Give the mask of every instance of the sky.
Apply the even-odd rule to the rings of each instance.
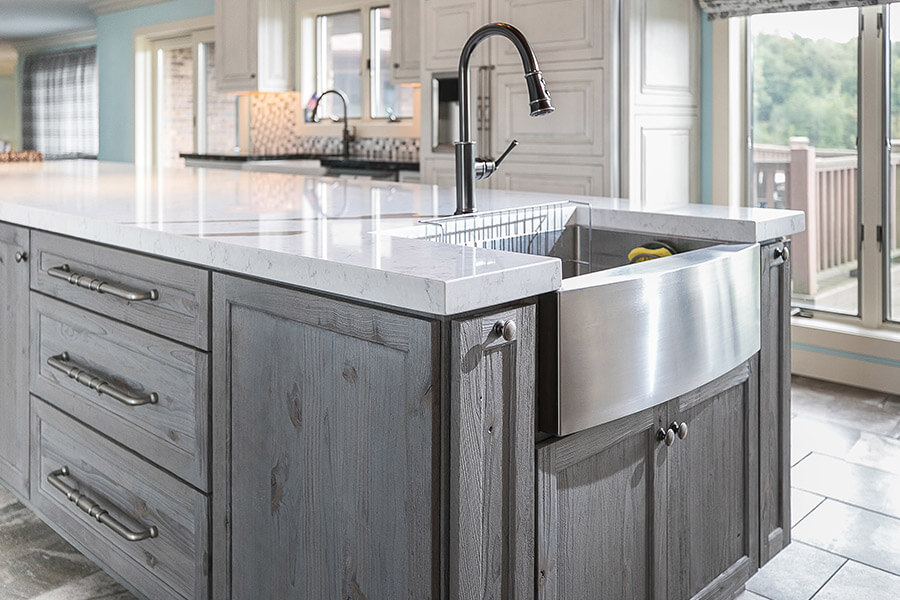
[[[858,33],[858,8],[843,8],[837,9],[756,15],[751,18],[751,34],[763,33],[776,34],[786,37],[791,37],[795,34],[812,39],[828,39],[840,42],[844,42],[856,38]]]

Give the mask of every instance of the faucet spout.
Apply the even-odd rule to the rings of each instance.
[[[550,95],[543,78],[532,48],[522,32],[512,25],[504,23],[491,23],[476,30],[465,43],[460,56],[458,73],[459,83],[459,141],[455,143],[457,215],[475,212],[474,183],[477,174],[479,179],[488,177],[496,170],[500,161],[483,160],[475,157],[475,142],[471,136],[470,77],[470,60],[477,46],[488,37],[497,36],[504,37],[511,41],[516,48],[522,61],[529,97],[529,111],[531,116],[540,116],[548,114],[554,110],[550,100]]]
[[[349,99],[344,91],[336,89],[328,89],[319,96],[313,109],[312,118],[316,120],[317,111],[322,99],[328,94],[335,94],[340,98],[343,104],[343,112],[342,151],[343,158],[349,158],[349,152],[350,144],[354,136],[350,134],[348,126],[348,111]]]

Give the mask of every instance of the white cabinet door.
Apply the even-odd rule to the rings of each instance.
[[[292,76],[293,4],[286,0],[216,0],[216,64],[218,91],[265,91],[269,92],[286,91],[292,89]]]
[[[540,117],[530,117],[528,92],[520,67],[499,68],[492,73],[491,112],[491,151],[501,153],[514,138],[521,142],[511,156],[529,156],[545,159],[564,155],[573,157],[569,162],[595,162],[610,155],[610,124],[615,122],[616,116],[610,106],[611,95],[610,74],[606,68],[576,68],[560,66],[544,74],[556,111]]]
[[[601,165],[572,165],[561,159],[546,161],[528,161],[510,158],[494,175],[491,179],[494,189],[560,194],[575,196],[592,195],[606,195],[606,168]]]
[[[695,115],[642,115],[635,118],[629,144],[629,157],[631,166],[628,179],[628,198],[640,199],[642,208],[660,210],[699,201],[700,188],[699,183],[699,117]]]
[[[424,14],[423,31],[424,60],[426,69],[433,72],[444,71],[455,71],[458,67],[460,52],[466,41],[474,31],[489,21],[488,4],[482,0],[424,0],[423,5]],[[472,66],[486,63],[489,55],[487,49],[489,42],[483,41],[472,60]]]
[[[393,0],[391,4],[391,40],[392,80],[395,84],[406,83],[420,83],[421,26],[420,21],[422,0]]]
[[[592,0],[491,0],[491,20],[509,23],[520,29],[528,39],[540,64],[562,61],[581,61],[607,58],[610,51],[610,32],[615,30],[616,17],[614,10],[615,2]],[[522,65],[519,56],[513,44],[498,40],[493,46],[492,62],[496,65]]]

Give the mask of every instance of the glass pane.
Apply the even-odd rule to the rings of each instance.
[[[376,119],[388,117],[392,115],[399,117],[413,117],[413,89],[406,86],[394,86],[391,82],[391,7],[372,8],[372,43],[371,54],[372,58],[371,87],[372,106],[371,117]]]
[[[183,164],[178,155],[182,152],[190,152],[194,151],[193,62],[193,47],[187,47],[157,50],[156,155],[156,164],[162,167],[177,166]]]
[[[212,154],[232,154],[238,145],[237,138],[237,106],[238,98],[237,94],[222,93],[217,91],[215,68],[215,42],[208,42],[201,45],[202,51],[205,55],[205,107],[205,135],[206,145],[205,152]]]
[[[361,118],[361,76],[362,44],[361,11],[345,12],[317,17],[317,64],[317,93],[321,93],[329,89],[338,89],[346,93],[349,99],[349,118]],[[343,116],[343,108],[339,99],[332,94],[328,94],[319,106],[318,115],[321,120],[332,115]]]
[[[792,237],[792,289],[794,305],[836,312],[858,315],[859,282],[858,205],[857,195],[858,159],[856,144],[858,128],[858,11],[853,8],[752,16],[750,22],[752,41],[752,148],[754,205],[765,207],[801,209],[807,213],[806,231]]]
[[[885,249],[886,269],[886,279],[885,286],[887,291],[886,318],[892,321],[900,321],[900,230],[897,226],[898,206],[900,198],[897,193],[900,164],[900,8],[890,4],[889,23],[890,46],[889,97],[891,151],[889,161],[889,175],[887,195],[888,201],[888,214],[885,228],[887,241]]]

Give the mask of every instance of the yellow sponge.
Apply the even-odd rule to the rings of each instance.
[[[629,263],[636,263],[663,257],[670,256],[676,253],[674,249],[665,243],[659,242],[652,242],[632,249],[628,254]]]

